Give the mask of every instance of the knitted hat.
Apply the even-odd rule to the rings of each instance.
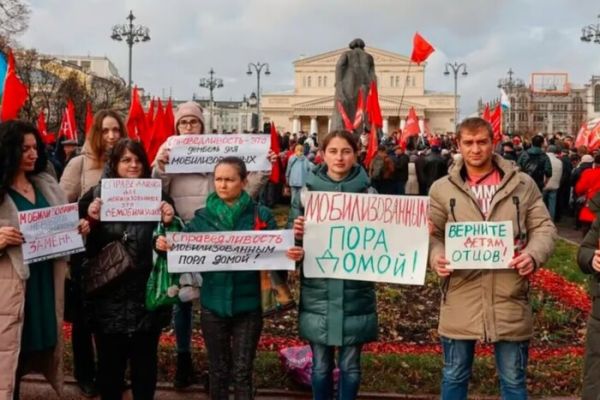
[[[202,124],[201,133],[204,133],[204,129],[205,123],[204,125],[203,111],[200,105],[193,101],[189,101],[181,104],[177,107],[175,114],[175,130],[179,122],[183,117],[192,116],[196,117],[200,120]]]
[[[581,161],[583,163],[592,163],[594,162],[594,158],[590,155],[588,154],[586,154],[582,156]]]

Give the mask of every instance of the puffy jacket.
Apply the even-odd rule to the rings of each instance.
[[[584,170],[577,182],[574,189],[576,196],[585,196],[586,201],[579,214],[579,220],[583,222],[590,223],[596,220],[596,214],[589,209],[587,202],[597,194],[600,190],[600,166],[595,166]]]
[[[454,339],[482,340],[493,342],[502,340],[513,341],[528,340],[532,335],[532,314],[528,299],[529,281],[514,269],[476,270],[456,270],[444,280],[439,325],[439,335]],[[512,163],[494,154],[494,164],[501,170],[502,179],[490,205],[487,221],[512,221],[515,239],[525,242],[521,251],[530,255],[538,267],[544,264],[553,252],[556,238],[556,229],[534,181],[527,175],[518,171]],[[435,182],[430,189],[430,214],[434,227],[430,240],[430,264],[438,256],[445,254],[445,227],[447,222],[478,221],[486,220],[464,176],[463,163],[461,158],[451,169],[449,175]]]
[[[318,278],[306,278],[302,273],[299,315],[299,332],[301,337],[311,342],[330,346],[353,345],[376,340],[378,329],[375,287],[373,282],[350,280]],[[337,182],[328,177],[326,164],[315,168],[309,175],[306,186],[308,191],[329,191],[359,193],[366,192],[369,187],[369,180],[362,167],[355,165],[348,176],[344,180]]]
[[[552,166],[548,157],[541,148],[532,145],[528,150],[521,153],[518,159],[517,163],[521,170],[522,171],[527,173],[528,164],[533,163],[533,165],[528,169],[538,171],[544,171],[538,176],[532,176],[532,177],[540,190],[544,187],[544,182],[545,178],[550,178],[552,175]]]
[[[203,281],[201,293],[201,305],[205,308],[221,317],[231,317],[243,313],[261,309],[260,280],[260,271],[222,271],[218,272],[202,272]],[[266,229],[271,230],[278,229],[271,211],[267,208],[251,202],[244,211],[237,222],[234,230],[255,230],[255,217],[266,223]],[[185,226],[184,231],[189,232],[216,232],[225,230],[216,216],[204,207],[196,212],[194,218]]]
[[[23,326],[26,283],[29,276],[29,265],[24,263],[21,246],[8,246],[0,256],[0,399],[12,400],[21,345],[21,337]],[[62,330],[64,303],[64,284],[67,266],[65,258],[56,258],[53,262],[53,269],[55,308],[57,325],[57,343],[53,351],[45,353],[33,361],[26,372],[38,372],[43,373],[58,395],[62,395],[63,381],[63,355],[64,351]],[[33,184],[43,195],[51,206],[67,203],[66,197],[52,176],[44,172],[30,177]],[[10,226],[18,228],[18,210],[9,195],[5,195],[4,201],[0,206],[0,227]]]
[[[308,172],[311,169],[312,163],[304,156],[299,157],[294,155],[289,158],[286,169],[286,179],[289,186],[294,187],[303,187],[305,183]]]
[[[190,221],[194,216],[195,211],[201,208],[205,207],[208,195],[215,190],[213,173],[193,173],[167,174],[160,166],[157,162],[153,165],[152,178],[161,179],[162,183],[163,191],[173,199],[176,210],[184,222]],[[266,184],[271,172],[259,171],[248,173],[248,183],[246,187],[246,192],[254,199],[258,198],[260,191]],[[167,146],[166,141],[161,147],[157,154],[161,154],[163,146]]]
[[[440,153],[432,151],[430,154],[425,157],[425,161],[423,169],[424,174],[426,191],[428,191],[433,183],[438,179],[442,178],[448,174],[448,164],[447,160],[442,157]]]
[[[100,222],[93,225],[86,244],[86,259],[82,267],[84,274],[89,265],[89,259],[97,255],[104,246],[115,240],[121,240],[125,237],[124,244],[127,251],[134,261],[135,269],[127,272],[117,280],[100,289],[96,293],[86,296],[84,307],[93,331],[106,334],[119,333],[150,332],[159,330],[169,324],[171,311],[167,306],[156,311],[147,311],[145,307],[145,299],[146,285],[153,266],[153,232],[157,224],[156,222]],[[95,197],[101,197],[101,184],[86,192],[79,203],[80,216],[86,216],[89,205]],[[165,195],[164,200],[172,204],[172,200]]]

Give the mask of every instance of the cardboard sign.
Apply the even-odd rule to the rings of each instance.
[[[193,272],[268,270],[294,270],[296,264],[285,256],[289,248],[294,246],[293,232],[289,230],[280,230],[278,231],[236,231],[212,233],[167,233],[167,240],[173,246],[168,253],[168,269],[170,273]]]
[[[240,158],[245,162],[248,171],[271,171],[271,163],[267,157],[270,147],[270,135],[260,134],[239,134],[225,135],[204,134],[200,135],[187,135],[173,136],[168,139],[167,146],[169,150],[169,162],[165,167],[165,173],[202,173],[213,172],[216,164],[223,158],[227,156],[235,156]]]
[[[304,265],[304,276],[311,278],[333,278],[420,285],[424,284],[429,243],[428,222],[427,224],[429,202],[428,197],[322,192],[308,192],[305,204],[305,232],[303,246],[305,250]]]
[[[162,195],[162,184],[160,179],[102,179],[101,197],[102,201],[100,221],[160,221],[161,217],[160,206]]]
[[[491,222],[452,222],[446,224],[445,239],[445,257],[450,263],[450,268],[455,269],[500,269],[507,268],[514,255],[514,246],[513,225],[511,221]]]
[[[85,251],[82,236],[78,231],[79,217],[77,203],[37,209],[18,213],[19,228],[26,241],[21,245],[24,261],[28,264]]]

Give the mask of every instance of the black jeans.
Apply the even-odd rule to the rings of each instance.
[[[231,317],[222,318],[204,308],[201,312],[201,325],[208,355],[210,383],[210,399],[215,400],[225,400],[229,398],[229,384],[232,380],[236,400],[253,399],[254,392],[252,382],[253,364],[263,324],[262,314],[260,310]]]
[[[126,367],[129,360],[132,393],[134,400],[150,400],[154,399],[157,377],[157,354],[160,331],[154,332],[138,332],[131,334],[95,334],[98,357],[98,386],[102,400],[121,400]]]

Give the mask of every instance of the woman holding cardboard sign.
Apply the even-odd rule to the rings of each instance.
[[[261,302],[260,271],[203,272],[203,287],[201,293],[201,323],[209,360],[210,394],[212,400],[228,399],[230,381],[232,381],[236,400],[253,399],[252,371],[254,359],[263,324]],[[206,202],[206,207],[196,211],[194,218],[186,225],[185,232],[204,232],[262,230],[276,230],[276,223],[270,210],[255,203],[244,189],[247,184],[247,171],[244,162],[236,157],[226,157],[216,165],[214,173],[215,192],[209,195]],[[303,250],[298,247],[293,247],[287,251],[287,258],[297,261],[303,257]],[[169,250],[165,236],[159,236],[155,245],[159,251]]]
[[[153,399],[157,376],[157,350],[160,332],[170,321],[171,308],[166,308],[148,311],[145,306],[146,284],[153,267],[152,241],[156,222],[136,221],[101,221],[101,183],[88,191],[79,202],[81,212],[85,212],[92,225],[90,237],[86,244],[87,258],[83,266],[86,295],[85,309],[92,331],[95,335],[98,357],[98,385],[102,400],[120,400],[126,367],[129,361],[133,399]],[[150,178],[150,167],[141,144],[127,138],[117,142],[109,156],[103,177],[133,179]],[[123,250],[114,252],[114,258],[121,260],[118,265],[110,264],[113,280],[98,282],[90,278],[96,276],[94,269],[104,270],[107,264],[99,261],[110,245],[117,251],[117,246]],[[161,221],[168,226],[174,219],[174,209],[165,195],[160,206]]]
[[[373,282],[323,278],[309,279],[302,275],[299,315],[299,324],[300,336],[310,342],[313,354],[312,388],[314,399],[331,399],[333,395],[334,348],[339,347],[338,364],[340,371],[340,380],[338,386],[338,399],[355,399],[360,385],[360,357],[362,345],[377,338],[378,325],[376,305],[375,286]],[[317,191],[360,193],[369,191],[370,182],[367,174],[357,162],[358,147],[350,132],[335,131],[328,134],[321,143],[321,150],[324,162],[309,173],[306,183],[306,190]],[[304,234],[304,217],[298,217],[294,224],[294,232],[297,239],[301,239]]]
[[[0,124],[0,211],[0,301],[0,353],[0,399],[19,399],[19,382],[22,376],[32,371],[43,373],[60,396],[62,392],[63,376],[62,368],[63,352],[62,338],[63,292],[67,261],[62,257],[28,264],[24,263],[22,246],[24,239],[19,227],[18,212],[38,209],[67,203],[64,194],[53,177],[45,173],[47,162],[45,147],[38,131],[33,125],[20,121],[10,121]],[[80,233],[89,233],[89,224],[82,220],[79,224]]]

